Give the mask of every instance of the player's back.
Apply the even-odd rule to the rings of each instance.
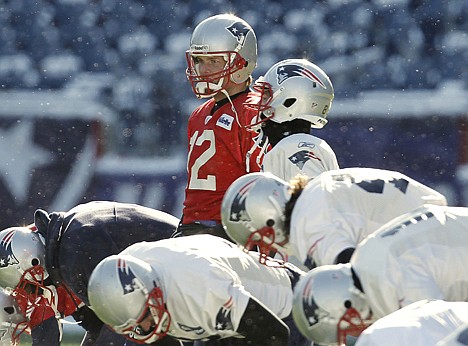
[[[446,199],[442,194],[398,172],[371,168],[346,168],[322,173],[310,182],[299,197],[294,207],[291,218],[291,244],[303,244],[302,248],[296,245],[299,257],[303,262],[307,256],[312,256],[316,265],[332,264],[338,254],[346,248],[354,248],[361,240],[387,222],[400,215],[427,203],[446,205]]]
[[[290,180],[298,174],[302,174],[307,176],[313,178],[325,171],[339,169],[339,167],[336,156],[334,152],[327,142],[317,137],[307,134],[300,133],[288,136],[280,141],[265,155],[262,165],[262,170],[266,172],[270,172],[275,175],[286,181]]]
[[[468,319],[468,315],[466,312],[468,308],[468,302],[448,302],[441,300],[422,300],[409,305],[375,322],[360,335],[358,340],[355,345],[358,346],[389,346],[400,345],[423,346],[434,345],[441,346],[437,342],[443,339],[448,335],[457,330],[463,326],[467,327]]]
[[[337,213],[361,215],[370,223],[380,224],[424,204],[447,205],[445,197],[430,187],[426,186],[399,172],[370,168],[345,168],[338,170],[325,172],[308,184],[303,193],[304,199],[315,201],[314,208],[333,210]]]
[[[95,201],[79,205],[67,212],[54,212],[49,215],[50,221],[46,226],[46,260],[48,272],[53,280],[59,282],[64,281],[83,301],[87,302],[87,283],[92,271],[101,260],[109,255],[116,254],[132,244],[141,241],[154,241],[170,237],[177,228],[179,220],[168,213],[134,204],[105,201]]]
[[[468,272],[465,267],[468,262],[468,208],[426,205],[396,218],[383,226],[360,243],[352,257],[351,263],[360,280],[374,314],[379,318],[401,307],[422,299],[441,299],[451,301],[468,301]]]
[[[290,313],[292,306],[292,292],[291,283],[286,269],[278,267],[274,268],[260,264],[255,254],[246,253],[239,246],[220,237],[205,234],[174,238],[153,242],[145,242],[136,244],[126,249],[123,253],[135,256],[159,268],[166,278],[166,284],[171,280],[171,290],[176,288],[188,296],[195,296],[199,294],[200,287],[205,286],[208,290],[218,275],[234,281],[238,280],[245,290],[257,298],[282,319]],[[213,277],[213,270],[217,273]]]

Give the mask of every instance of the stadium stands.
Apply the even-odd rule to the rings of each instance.
[[[192,106],[193,98],[184,75],[185,65],[184,52],[187,47],[191,30],[202,19],[217,12],[233,11],[253,25],[259,39],[259,64],[255,77],[261,74],[276,61],[291,57],[308,57],[323,67],[334,81],[337,98],[358,95],[361,91],[379,89],[434,89],[446,79],[462,79],[467,87],[468,75],[465,64],[468,59],[467,19],[468,7],[466,1],[410,0],[389,1],[383,0],[314,1],[252,0],[237,2],[225,0],[170,0],[166,1],[136,0],[109,1],[105,0],[5,0],[0,3],[0,82],[2,89],[58,89],[64,87],[82,74],[98,72],[113,76],[117,82],[108,105],[115,108],[121,115],[122,126],[127,127],[160,120],[165,127],[174,122],[185,125],[187,102]],[[153,134],[136,134],[145,130],[132,129],[132,146],[149,147],[145,137]],[[166,155],[181,138],[173,138],[171,145],[164,144],[160,154]],[[138,101],[143,97],[153,103],[153,116],[148,116],[148,104],[142,106]],[[130,80],[133,86],[121,87]],[[143,153],[138,147],[134,152]],[[121,143],[127,148],[129,143]],[[162,89],[168,90],[160,95]]]

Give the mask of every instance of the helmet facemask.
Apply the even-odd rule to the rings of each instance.
[[[253,119],[252,123],[246,126],[246,128],[256,131],[262,126],[262,124],[274,117],[274,108],[271,107],[271,103],[276,95],[273,91],[271,84],[265,81],[264,81],[263,77],[259,77],[259,78],[254,84],[252,88],[260,94],[260,101],[257,103],[252,103],[248,102],[244,103],[244,107],[257,113]]]
[[[171,321],[171,317],[164,304],[163,293],[159,287],[155,287],[148,295],[143,311],[140,317],[136,320],[132,319],[128,321],[122,326],[114,326],[113,328],[117,333],[122,334],[128,339],[139,344],[152,343],[164,337],[167,333],[170,327]],[[152,323],[150,328],[145,331],[140,324],[146,320],[151,315],[152,319]]]
[[[40,265],[34,265],[23,273],[19,283],[12,292],[12,296],[14,297],[23,313],[30,316],[33,314],[36,316],[50,316],[50,314],[55,315],[55,312],[58,301],[57,292],[45,284],[45,280],[48,276],[44,268]],[[27,321],[23,329],[31,327]],[[50,313],[46,313],[47,310]]]
[[[287,260],[287,256],[286,252],[282,246],[278,244],[275,234],[276,234],[275,229],[271,226],[265,226],[263,228],[251,231],[246,243],[245,242],[244,249],[247,251],[257,249],[259,253],[259,262],[262,264],[267,265],[271,263],[275,266],[277,266],[277,262],[271,262],[270,256],[271,258],[277,254],[281,257],[281,260],[285,261]]]
[[[356,309],[349,305],[347,310],[339,320],[337,326],[337,335],[338,345],[346,345],[347,336],[352,336],[350,337],[356,338],[369,326],[373,323],[368,320],[364,320]]]
[[[243,81],[235,81],[238,79],[235,76],[236,72],[241,71],[246,66],[247,62],[240,56],[238,52],[230,51],[208,52],[201,54],[188,50],[186,53],[187,66],[186,75],[192,87],[193,92],[197,95],[198,98],[205,98],[213,96],[227,87],[229,80],[230,80],[238,84]],[[200,74],[199,67],[197,61],[197,56],[221,56],[226,63],[222,70],[208,74]],[[226,79],[227,76],[230,79]]]

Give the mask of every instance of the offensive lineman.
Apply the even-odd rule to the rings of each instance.
[[[348,262],[355,248],[359,242],[382,225],[395,217],[427,203],[441,205],[447,205],[445,197],[438,192],[398,172],[371,168],[347,168],[325,172],[311,180],[300,177],[288,183],[269,173],[254,173],[238,178],[227,191],[222,204],[222,221],[228,235],[239,244],[248,248],[257,245],[263,255],[267,255],[272,251],[295,257],[308,268],[328,264]]]
[[[268,145],[262,133],[247,128],[256,114],[243,106],[244,102],[254,103],[259,101],[259,95],[249,90],[257,60],[257,41],[255,33],[249,24],[242,19],[230,14],[220,14],[205,19],[194,29],[186,55],[188,66],[186,73],[193,91],[198,98],[210,98],[206,102],[195,109],[188,120],[188,157],[187,162],[188,180],[185,192],[184,209],[177,235],[188,235],[200,233],[207,233],[228,238],[221,224],[220,207],[223,195],[230,184],[237,178],[246,173],[259,171],[264,151]]]
[[[261,103],[246,103],[246,107],[255,110],[257,114],[257,121],[251,128],[260,127],[267,137],[272,148],[265,154],[262,165],[262,171],[270,172],[288,182],[298,174],[302,174],[313,178],[325,171],[339,168],[335,153],[326,141],[310,134],[311,128],[319,129],[326,125],[328,121],[326,118],[331,107],[334,96],[334,90],[330,79],[321,68],[305,59],[287,59],[274,64],[268,71],[255,82],[253,88],[261,94]]]
[[[118,253],[133,243],[144,241],[152,241],[169,238],[177,228],[179,220],[173,216],[166,213],[138,205],[104,201],[96,201],[76,206],[68,212],[58,212],[48,213],[40,209],[36,210],[34,217],[35,227],[12,227],[0,232],[0,257],[3,261],[0,267],[0,286],[11,289],[22,311],[26,311],[34,345],[59,345],[61,337],[61,317],[72,315],[87,332],[82,345],[107,345],[111,342],[122,345],[126,340],[117,334],[110,335],[109,331],[87,306],[87,283],[93,269],[105,257]],[[171,340],[167,337],[168,346]]]
[[[468,208],[426,205],[394,219],[369,236],[358,245],[349,263],[323,266],[312,270],[296,285],[293,312],[293,316],[297,326],[305,336],[319,344],[334,344],[343,342],[347,334],[356,336],[372,322],[408,305],[424,299],[457,302],[468,302],[468,272],[465,267],[468,260]]]
[[[243,336],[246,345],[269,346],[288,345],[289,329],[280,319],[290,316],[292,301],[292,288],[303,272],[293,266],[280,266],[273,260],[277,267],[260,265],[257,253],[247,253],[231,242],[216,236],[203,234],[157,241],[134,244],[119,254],[105,259],[94,269],[89,282],[88,291],[91,307],[102,320],[114,330],[132,340],[149,343],[168,334],[180,340],[212,340]]]

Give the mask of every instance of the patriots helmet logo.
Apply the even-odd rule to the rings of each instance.
[[[295,153],[288,158],[290,162],[297,166],[299,169],[303,169],[303,167],[308,160],[313,159],[320,161],[322,160],[311,151],[306,150],[302,150]]]
[[[311,282],[308,282],[304,289],[302,298],[303,302],[303,310],[307,321],[310,327],[318,323],[320,319],[319,312],[320,314],[321,310],[317,305],[315,301],[311,295],[310,296],[311,286]]]
[[[231,204],[230,217],[230,221],[234,222],[247,221],[251,221],[251,219],[247,212],[245,204],[247,195],[249,191],[253,188],[257,179],[256,179],[249,182],[239,190],[239,191],[235,196]]]
[[[19,263],[12,250],[11,244],[12,242],[13,237],[16,232],[15,230],[10,230],[0,241],[0,268],[4,268],[10,265],[15,265]]]
[[[282,65],[277,68],[277,76],[278,84],[282,84],[288,78],[301,76],[310,79],[314,84],[314,88],[318,83],[322,88],[327,89],[324,83],[320,79],[319,77],[309,70],[305,68],[295,64],[285,64],[287,65]]]
[[[123,295],[133,292],[138,288],[138,286],[136,282],[137,279],[135,275],[124,259],[119,259],[117,263],[117,268],[119,277],[119,281],[123,290]]]
[[[245,41],[247,35],[250,30],[251,29],[241,22],[235,22],[230,26],[226,28],[236,39],[239,45],[242,46],[244,45]]]

